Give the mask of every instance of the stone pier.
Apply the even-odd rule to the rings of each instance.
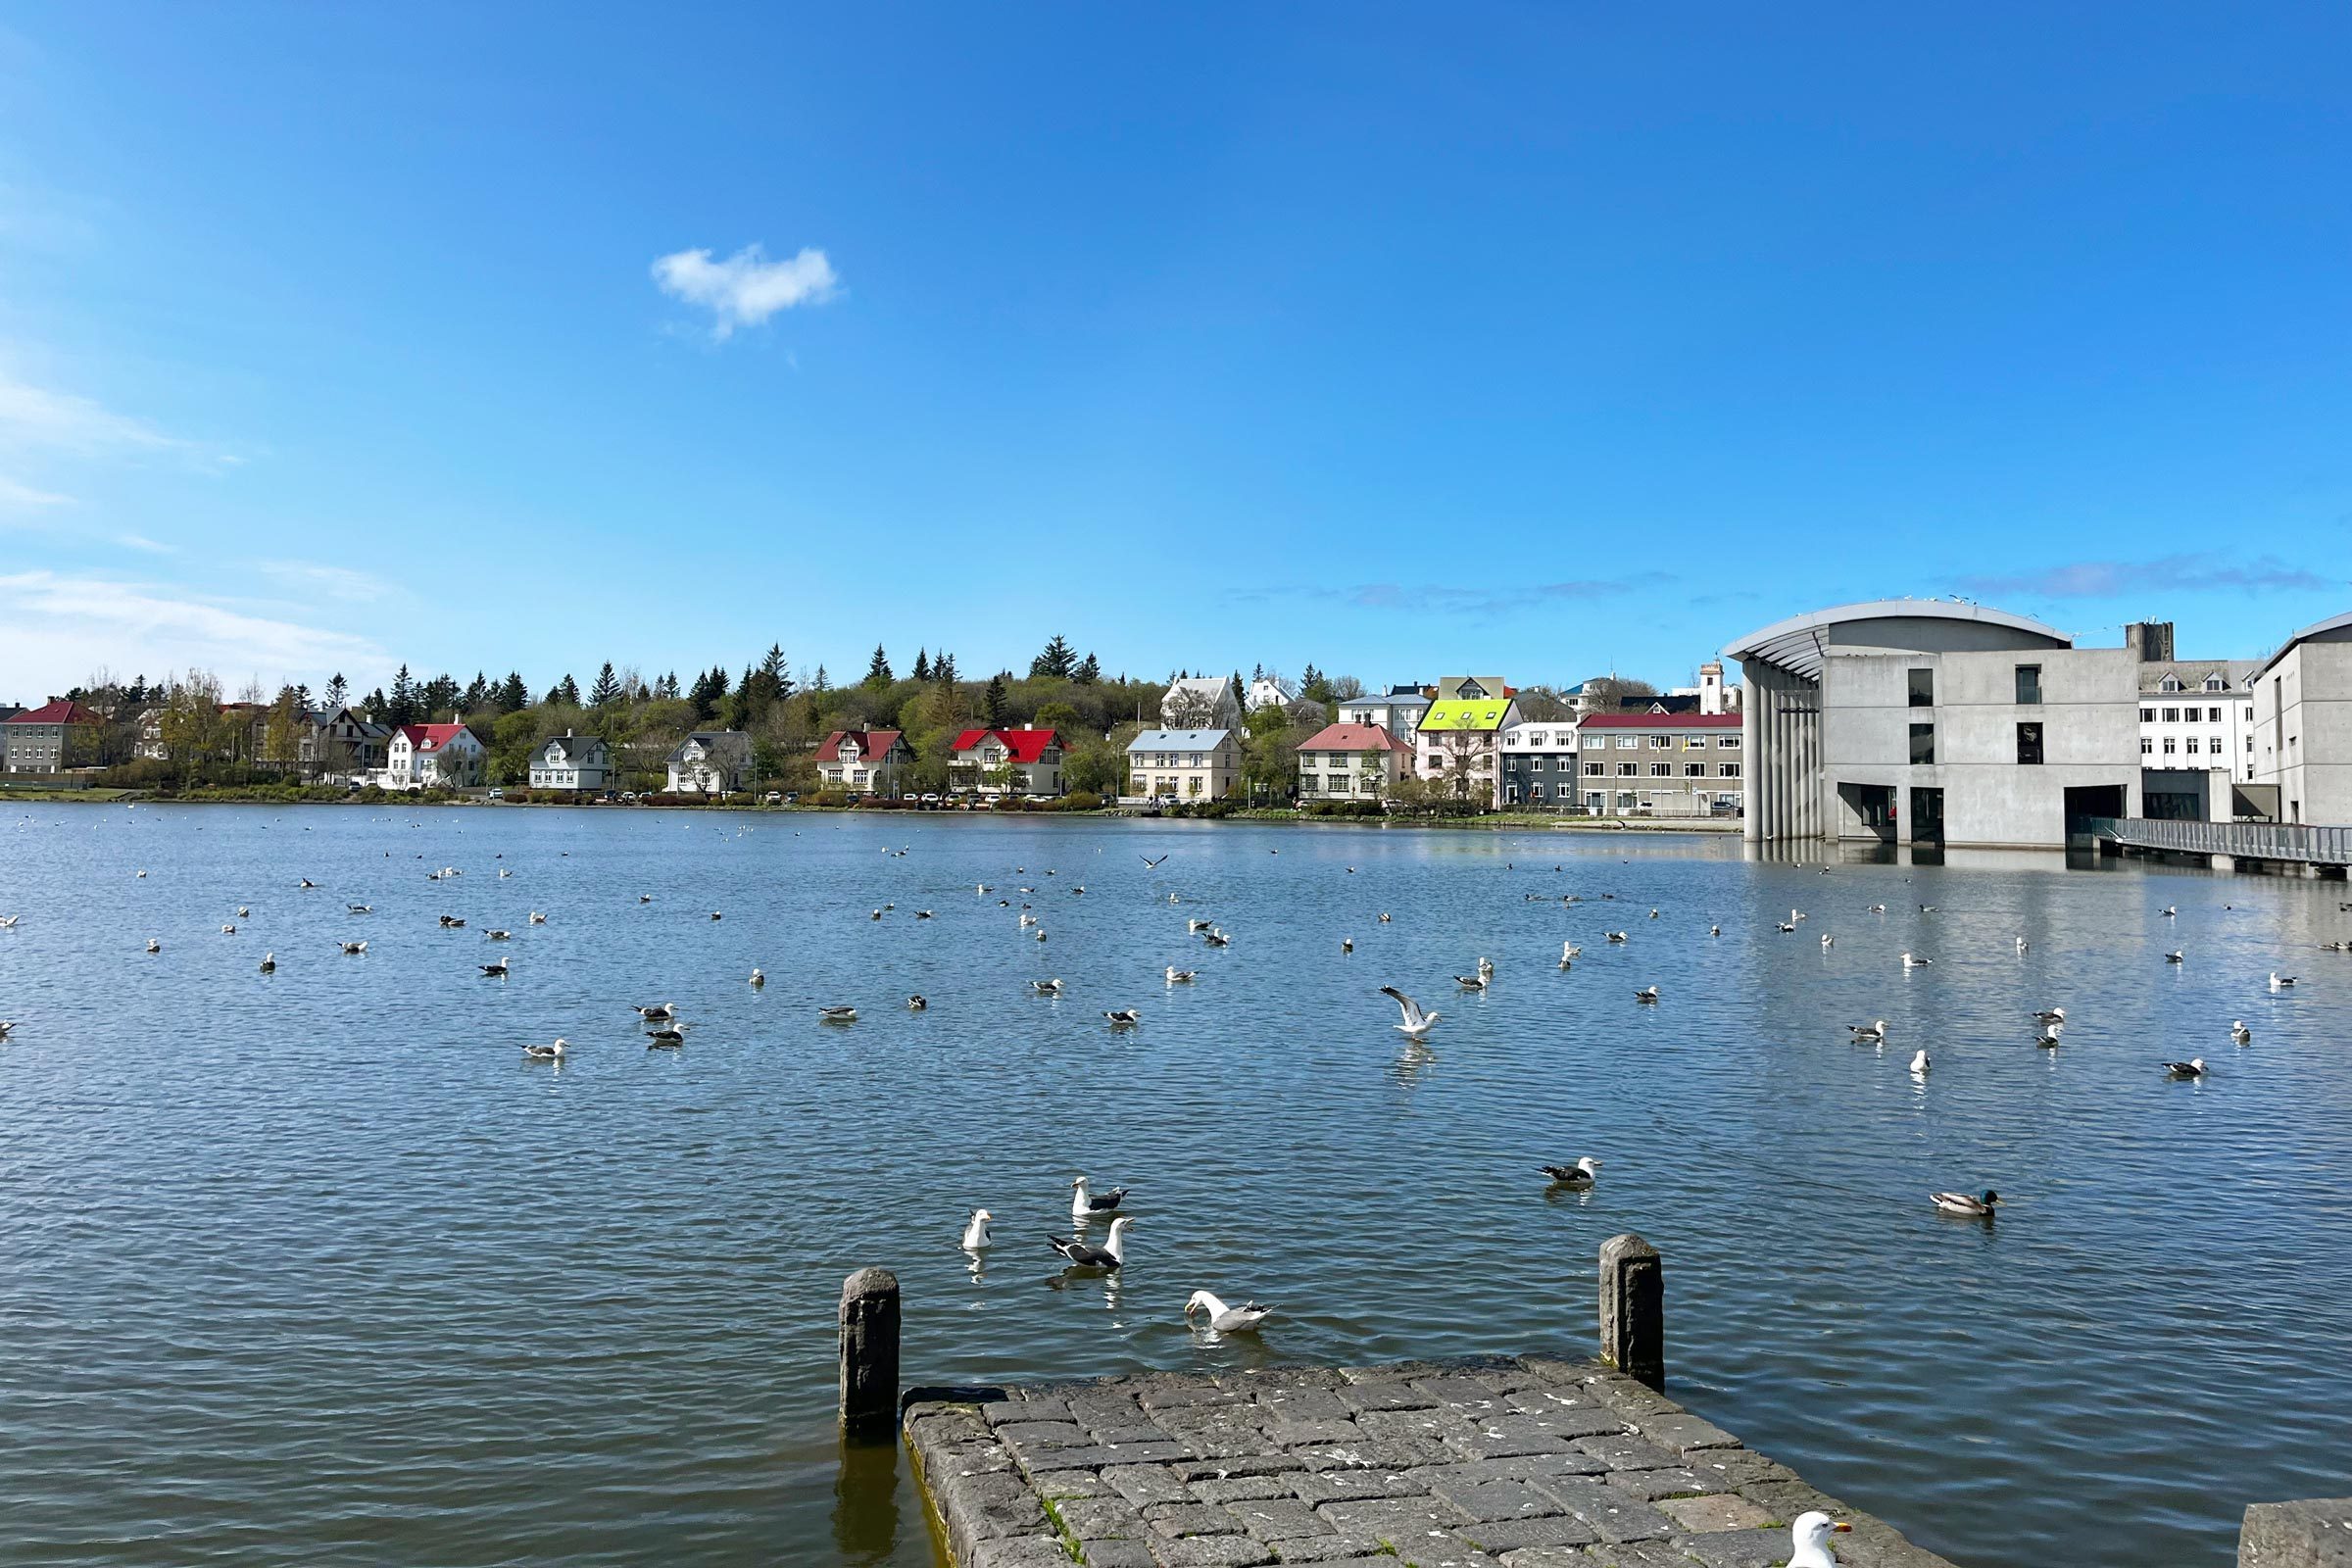
[[[1053,1386],[912,1391],[904,1409],[905,1432],[935,1525],[956,1568],[1247,1568],[1291,1562],[1367,1568],[1767,1568],[1788,1561],[1792,1519],[1818,1507],[1854,1527],[1836,1541],[1840,1562],[1855,1568],[1953,1568],[1884,1524],[1814,1490],[1793,1472],[1630,1376],[1597,1363],[1534,1356],[1412,1362],[1349,1369],[1267,1369],[1201,1375],[1153,1373]]]

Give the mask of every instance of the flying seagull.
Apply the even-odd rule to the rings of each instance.
[[[1154,868],[1163,863],[1169,858],[1167,854],[1155,858],[1145,857],[1140,857],[1148,868]]]
[[[1394,986],[1383,986],[1380,993],[1396,1001],[1401,1012],[1401,1021],[1396,1027],[1409,1038],[1416,1040],[1422,1039],[1442,1015],[1437,1012],[1425,1012],[1415,1001]]]

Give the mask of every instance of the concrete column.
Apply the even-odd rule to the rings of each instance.
[[[1599,1320],[1600,1357],[1604,1362],[1653,1388],[1663,1388],[1662,1261],[1657,1250],[1637,1234],[1627,1233],[1610,1238],[1599,1249]]]
[[[1751,844],[1759,842],[1763,836],[1762,817],[1769,797],[1758,763],[1761,754],[1761,711],[1769,702],[1769,694],[1762,689],[1759,680],[1761,665],[1742,661],[1744,688],[1740,729],[1742,740],[1742,793],[1744,802],[1742,840]]]
[[[839,1393],[841,1428],[846,1436],[856,1438],[887,1437],[895,1431],[899,1394],[901,1316],[900,1286],[893,1273],[881,1268],[864,1268],[846,1279],[839,1308]]]

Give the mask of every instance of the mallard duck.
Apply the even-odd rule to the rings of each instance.
[[[1936,1192],[1931,1194],[1932,1202],[1943,1212],[1970,1217],[1990,1218],[2001,1200],[1994,1191],[1987,1189],[1981,1198],[1954,1192]]]

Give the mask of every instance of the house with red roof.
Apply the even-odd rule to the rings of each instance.
[[[393,729],[386,746],[386,763],[378,780],[385,789],[406,790],[477,787],[482,783],[486,754],[482,743],[464,722],[440,724],[408,724]]]
[[[1382,724],[1344,722],[1328,725],[1298,745],[1300,800],[1384,800],[1410,762],[1413,748]]]
[[[952,787],[991,798],[1005,796],[1057,796],[1063,793],[1062,773],[1063,742],[1056,729],[968,729],[958,734],[951,746],[950,776]]]
[[[822,788],[858,794],[889,795],[896,791],[900,772],[915,760],[913,752],[899,729],[833,731],[817,747],[814,760]]]
[[[104,716],[78,702],[58,698],[42,706],[15,713],[0,725],[0,745],[4,745],[5,770],[12,773],[54,773],[95,764],[98,735]]]

